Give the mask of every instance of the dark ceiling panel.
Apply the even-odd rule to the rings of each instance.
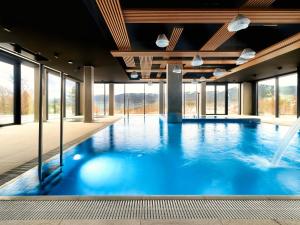
[[[171,34],[174,27],[184,27],[183,31],[175,48],[175,50],[197,50],[201,48],[220,27],[222,25],[216,24],[212,24],[208,25],[204,24],[187,24],[183,25],[173,24],[127,24],[127,28],[132,45],[132,50],[159,50],[160,48],[155,45],[158,34],[163,33],[169,38]]]
[[[258,52],[289,37],[299,32],[300,28],[299,23],[294,25],[282,25],[274,26],[252,25],[246,29],[238,32],[217,49],[223,51],[229,51],[240,50],[246,48],[251,48]]]
[[[239,7],[246,1],[244,0],[183,0],[185,1],[179,0],[120,0],[123,9],[136,8],[234,8]]]
[[[0,25],[12,29],[10,33],[0,30],[0,42],[11,42],[16,43],[22,47],[28,49],[33,52],[39,52],[44,56],[50,60],[44,64],[79,78],[82,77],[78,68],[84,65],[92,65],[96,66],[95,75],[96,79],[102,80],[127,79],[126,74],[116,59],[110,55],[110,50],[115,47],[110,40],[110,34],[106,32],[101,32],[101,27],[95,22],[96,20],[91,14],[82,0],[65,0],[39,1],[29,0],[25,1],[12,0],[1,3],[1,8],[7,10],[2,10],[0,16]],[[71,59],[75,64],[71,65],[66,62]],[[54,56],[54,51],[59,54],[58,60]]]

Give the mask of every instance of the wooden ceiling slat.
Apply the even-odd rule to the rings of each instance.
[[[243,7],[248,8],[258,8],[267,7],[271,5],[272,5],[273,2],[275,2],[275,0],[248,0],[243,6]]]
[[[204,58],[210,58],[208,57],[216,58],[220,57],[224,58],[228,57],[229,58],[235,58],[240,56],[241,52],[242,51],[228,51],[224,52],[218,51],[111,51],[112,56],[117,57],[127,57],[125,56],[132,57],[148,56],[157,57],[193,57],[197,54],[199,54]]]
[[[123,13],[120,4],[119,0],[97,0],[97,4],[101,13],[114,40],[119,50],[125,51],[130,50],[131,50],[131,47],[129,37],[126,28],[125,21],[123,17]],[[134,57],[128,56],[123,58],[124,61],[127,67],[135,67]]]
[[[150,77],[151,70],[152,64],[152,57],[150,56],[141,56],[140,58],[139,56],[140,62],[140,69],[141,67],[140,71],[143,78],[147,78]]]
[[[204,23],[208,24],[219,23],[226,23],[239,13],[243,14],[251,19],[252,23],[265,23],[288,24],[295,24],[299,23],[300,19],[300,9],[249,9],[231,9],[209,10],[211,9],[203,10],[180,10],[182,9],[174,10],[153,10],[143,9],[125,10],[123,11],[124,19],[126,23],[173,23],[177,24],[190,23]]]

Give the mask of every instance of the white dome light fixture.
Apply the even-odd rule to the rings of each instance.
[[[244,58],[240,57],[236,60],[236,65],[240,65],[246,63],[248,60]]]
[[[214,76],[221,76],[225,74],[226,72],[226,70],[225,69],[217,68],[216,68],[213,73]]]
[[[238,14],[235,18],[233,18],[228,25],[227,30],[228,28],[228,31],[232,32],[236,32],[241,30],[244,29],[248,28],[248,25],[249,27],[251,21],[250,20],[250,19],[243,15],[242,14]]]
[[[159,34],[157,39],[156,41],[156,45],[161,48],[164,48],[168,46],[169,45],[169,41],[166,36],[165,34]]]
[[[172,71],[173,73],[177,73],[178,74],[182,73],[182,69],[179,65],[175,65]]]
[[[203,65],[203,59],[199,56],[201,55],[196,55],[195,57],[194,55],[193,61],[192,59],[191,65],[194,67]]]
[[[245,48],[242,52],[240,56],[240,58],[249,59],[251,59],[255,57],[256,53],[255,51],[249,48]]]
[[[130,78],[133,79],[137,79],[139,76],[137,72],[135,71],[134,71],[130,74]]]
[[[201,82],[205,82],[206,80],[207,79],[203,76],[201,76],[199,80]]]
[[[193,84],[197,84],[198,83],[197,79],[193,79],[191,83]]]

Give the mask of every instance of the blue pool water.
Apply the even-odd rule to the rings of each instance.
[[[42,187],[38,185],[36,168],[29,171],[14,181],[0,189],[0,195],[300,195],[300,135],[296,136],[289,147],[287,155],[283,159],[278,167],[272,167],[270,162],[276,149],[280,142],[280,138],[284,135],[288,128],[269,124],[223,122],[168,124],[157,117],[131,117],[127,119],[123,119],[111,126],[97,133],[90,138],[65,153],[63,172],[57,181]],[[57,163],[57,157],[49,163],[49,167]]]

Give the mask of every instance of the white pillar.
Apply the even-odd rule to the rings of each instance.
[[[88,123],[89,122],[93,122],[93,106],[94,104],[93,99],[93,95],[94,77],[94,67],[92,66],[84,66],[83,70],[84,84],[84,122]]]
[[[109,115],[112,116],[114,115],[114,85],[115,84],[111,83],[109,85]]]
[[[250,82],[243,82],[241,85],[241,115],[251,115],[252,113],[252,86]]]
[[[201,116],[205,116],[206,114],[206,82],[201,82],[200,98],[200,102],[201,110],[200,112]]]
[[[159,114],[163,115],[164,113],[164,82],[162,81],[160,81],[159,86]]]
[[[182,72],[180,73],[174,73],[173,71],[175,64],[167,64],[167,85],[168,111],[167,116],[169,124],[170,123],[181,123],[182,121]],[[178,65],[180,66],[182,71],[182,65]]]

